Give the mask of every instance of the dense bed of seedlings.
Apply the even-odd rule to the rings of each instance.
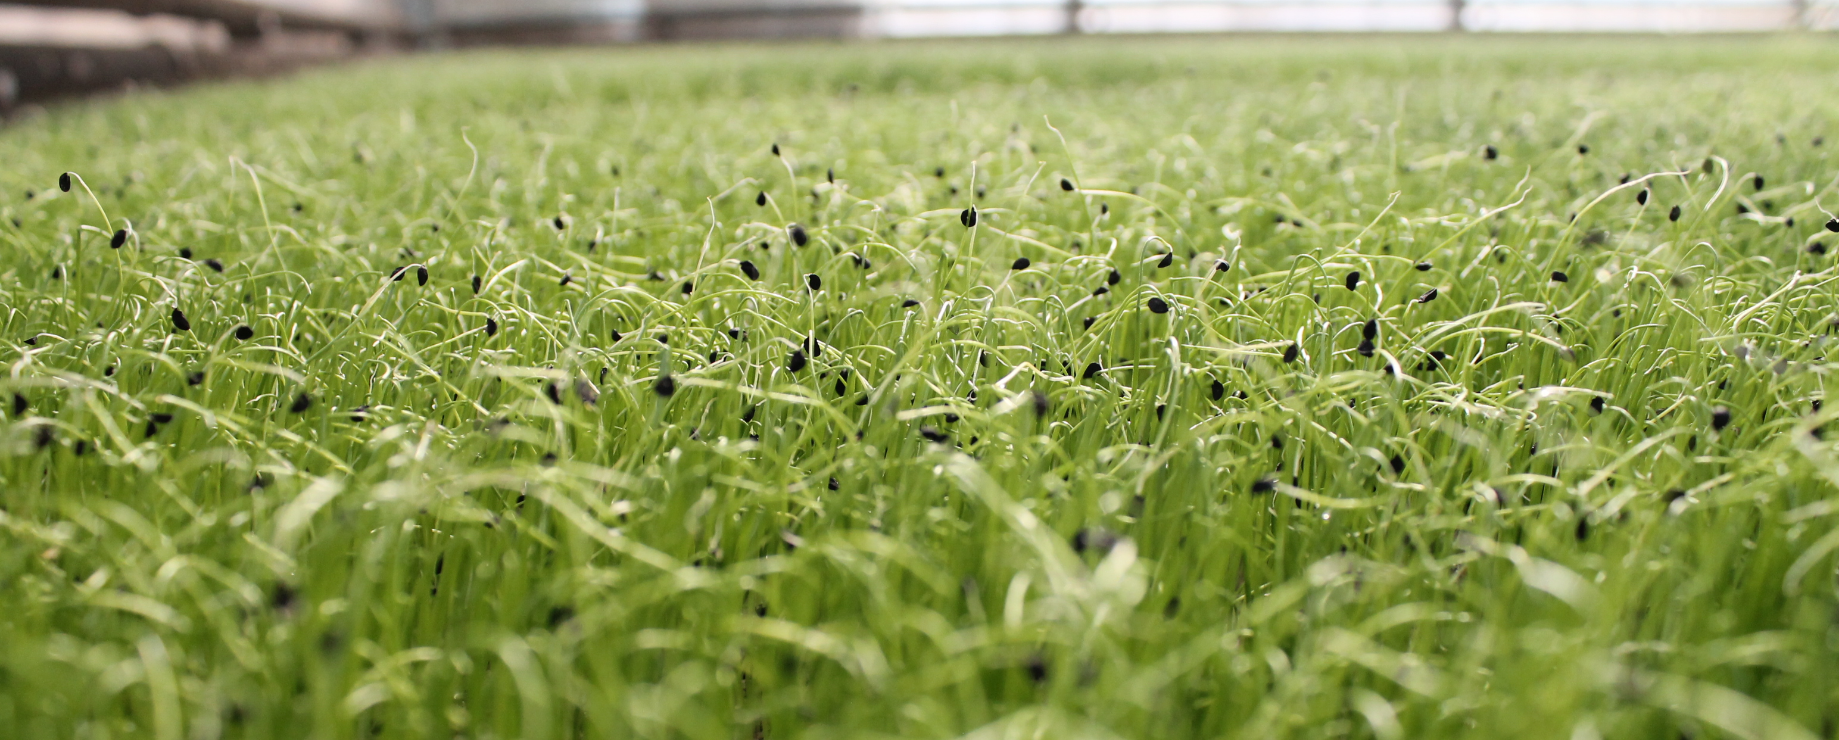
[[[1831,53],[1797,39],[1568,41],[1351,38],[716,48],[441,56],[65,107],[0,132],[0,639],[0,733],[13,737],[949,737],[1027,732],[1066,737],[1814,737],[1839,721],[1834,585],[1839,452],[1821,436],[1836,287]]]

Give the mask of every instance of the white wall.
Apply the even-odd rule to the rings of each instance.
[[[433,17],[437,23],[477,26],[499,23],[518,24],[564,22],[568,21],[601,22],[612,20],[635,20],[644,12],[644,0],[434,0]]]
[[[1083,0],[1077,21],[1082,32],[1096,33],[1217,32],[1347,32],[1438,31],[1451,27],[1452,4],[1444,0]],[[1792,0],[1468,0],[1462,16],[1464,28],[1476,31],[1645,32],[1726,32],[1771,31],[1794,27],[1798,21]],[[1066,4],[1061,0],[872,0],[868,26],[874,34],[897,37],[946,35],[1039,34],[1062,32],[1066,26]],[[1828,29],[1839,27],[1839,13],[1833,0],[1812,4],[1807,13],[1807,25]]]
[[[597,22],[640,19],[647,10],[658,15],[734,15],[783,16],[789,23],[802,14],[859,7],[866,12],[859,26],[863,35],[897,37],[1053,34],[1067,29],[1065,0],[432,0],[436,22],[480,28],[499,23]],[[1081,31],[1095,33],[1310,31],[1437,31],[1451,26],[1451,4],[1445,0],[1082,0],[1078,21]],[[1479,31],[1584,31],[1693,32],[1765,31],[1791,27],[1796,18],[1792,0],[1469,0],[1462,17],[1466,28]],[[1839,25],[1838,0],[1821,0],[1807,14],[1813,26],[1827,28]],[[273,3],[363,3],[369,0],[261,0]],[[743,23],[732,29],[743,36],[749,27]]]

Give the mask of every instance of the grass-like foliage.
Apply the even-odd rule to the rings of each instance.
[[[1833,262],[1835,55],[1816,39],[1171,39],[669,48],[438,55],[63,106],[0,129],[0,736],[12,738],[1433,738],[1805,738],[1831,734],[1839,717],[1838,450],[1821,436],[1839,281]]]

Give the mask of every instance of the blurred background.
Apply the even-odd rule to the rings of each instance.
[[[0,113],[53,97],[205,77],[272,72],[304,64],[362,54],[489,44],[572,44],[809,37],[865,38],[1093,33],[1226,32],[1762,32],[1796,29],[1823,31],[1839,27],[1839,0],[0,0]]]

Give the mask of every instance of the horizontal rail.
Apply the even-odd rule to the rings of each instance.
[[[137,15],[168,15],[213,20],[223,23],[234,35],[251,35],[272,24],[298,29],[364,31],[395,30],[401,27],[402,20],[395,3],[372,0],[339,0],[335,2],[316,2],[306,0],[0,0],[0,3],[51,8],[111,10]]]

